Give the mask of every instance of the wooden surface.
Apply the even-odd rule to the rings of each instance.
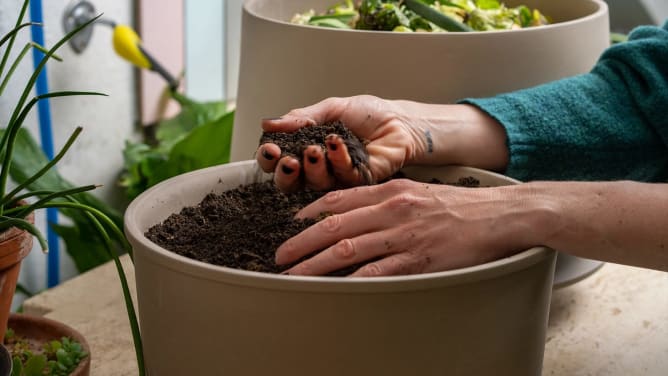
[[[585,280],[553,292],[546,342],[543,375],[559,375],[570,376],[585,375],[618,376],[634,375],[665,376],[668,368],[668,273],[606,263],[598,272]],[[92,360],[91,375],[99,376],[136,375],[137,369],[130,331],[119,282],[114,265],[109,263],[40,294],[26,301],[23,307],[26,313],[38,314],[61,321],[79,330],[87,339],[91,346]],[[134,290],[134,269],[126,256],[124,262],[128,278]]]

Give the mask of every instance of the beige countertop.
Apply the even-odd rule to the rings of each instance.
[[[546,342],[543,375],[562,375],[566,376],[591,375],[620,376],[637,375],[668,376],[668,273],[612,264],[607,264],[589,278],[553,292]],[[119,280],[112,262],[81,275],[25,301],[24,306],[25,313],[42,315],[65,323],[80,331],[87,339],[91,347],[92,359],[91,376],[124,376],[137,374],[136,360]],[[124,256],[123,263],[134,294],[134,270],[128,258]]]

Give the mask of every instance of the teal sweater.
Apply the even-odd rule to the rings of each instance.
[[[603,54],[591,72],[531,88],[484,99],[466,99],[460,102],[475,105],[499,121],[506,129],[510,160],[505,174],[524,181],[535,180],[609,180],[628,179],[640,181],[668,181],[668,21],[663,27],[643,26],[635,29],[629,36],[629,41],[611,46]]]

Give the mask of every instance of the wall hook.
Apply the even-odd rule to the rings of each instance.
[[[77,27],[88,21],[96,16],[94,4],[86,0],[73,0],[68,4],[63,13],[62,22],[65,33],[69,33]],[[92,36],[94,24],[82,30],[69,40],[69,44],[76,53],[82,53],[88,45]]]

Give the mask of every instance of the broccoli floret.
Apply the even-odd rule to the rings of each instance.
[[[390,31],[400,26],[410,27],[410,22],[408,18],[404,13],[399,1],[366,0],[362,0],[359,9],[359,20],[354,28],[366,30],[381,30]]]

